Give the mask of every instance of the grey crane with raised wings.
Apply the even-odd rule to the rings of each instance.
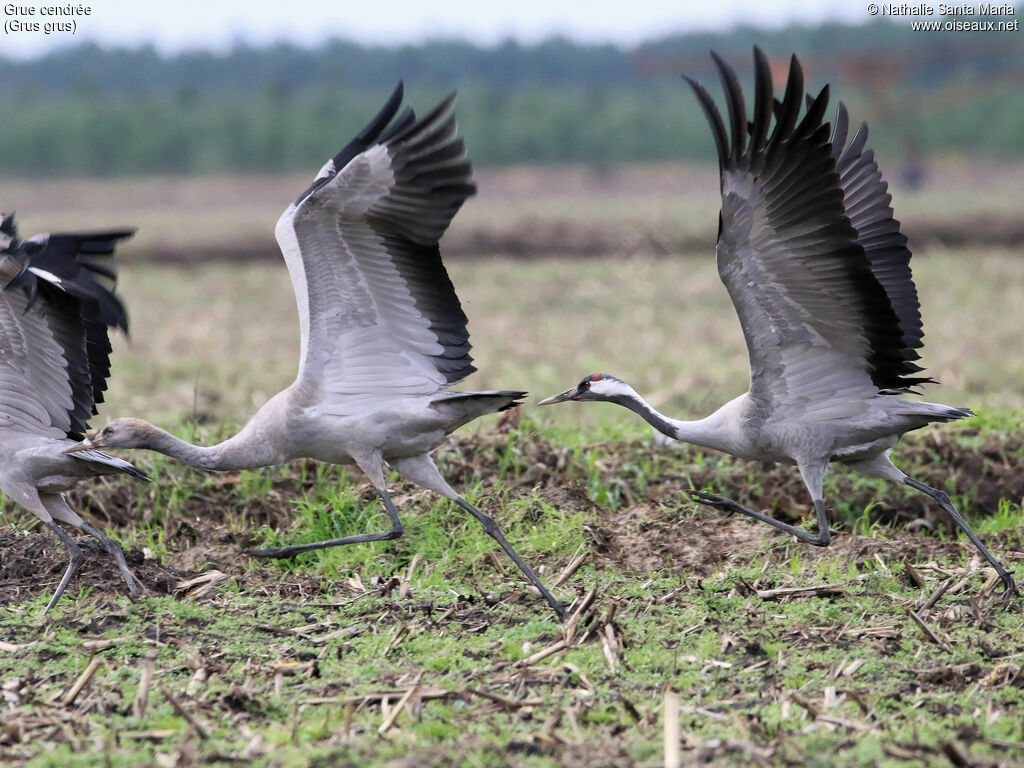
[[[108,263],[118,241],[131,236],[134,230],[71,234],[46,234],[20,241],[12,213],[0,221],[0,453],[0,487],[5,495],[47,524],[69,551],[69,564],[44,612],[52,610],[83,560],[83,551],[58,523],[65,523],[94,536],[114,559],[131,594],[139,592],[119,544],[87,523],[70,507],[64,494],[83,480],[100,475],[123,473],[146,480],[146,475],[126,461],[97,450],[64,453],[83,438],[89,420],[102,400],[110,370],[108,326],[127,332],[127,316],[121,302],[102,281],[112,282],[116,274]]]
[[[990,553],[942,490],[932,488],[906,475],[890,461],[890,450],[904,433],[937,422],[948,422],[974,415],[970,410],[898,397],[931,379],[916,375],[923,331],[906,239],[892,213],[891,196],[869,148],[865,123],[848,142],[849,118],[840,102],[832,134],[823,119],[828,103],[828,86],[808,101],[804,117],[797,121],[805,98],[801,66],[793,55],[783,101],[773,100],[771,69],[762,51],[754,47],[755,101],[750,123],[737,76],[725,61],[712,52],[726,95],[729,131],[706,89],[687,77],[710,123],[719,157],[722,202],[717,249],[718,271],[739,316],[750,359],[750,389],[703,420],[681,421],[661,415],[620,378],[601,374],[586,376],[576,387],[541,401],[541,405],[573,400],[613,402],[633,410],[666,436],[749,459],[796,464],[816,508],[818,533],[811,533],[712,493],[690,491],[697,501],[761,520],[814,545],[827,546],[831,538],[823,495],[823,479],[832,461],[866,475],[904,484],[930,496],[947,512],[996,571],[1010,596],[1017,594],[1013,578]]]
[[[566,612],[506,539],[493,519],[467,502],[443,479],[429,454],[452,431],[477,417],[513,407],[527,393],[520,391],[451,392],[447,389],[473,373],[466,317],[441,259],[438,241],[465,200],[475,192],[472,170],[452,112],[454,93],[418,122],[410,108],[396,118],[404,90],[400,82],[383,109],[354,140],[324,165],[311,186],[286,209],[276,225],[276,236],[289,270],[297,302],[301,334],[299,372],[293,384],[269,400],[237,435],[215,446],[195,447],[139,419],[117,418],[78,448],[145,448],[169,455],[199,469],[228,470],[273,465],[304,457],[337,464],[357,464],[378,491],[391,523],[389,530],[288,547],[250,551],[257,557],[288,557],[323,547],[398,538],[404,530],[384,482],[385,463],[406,478],[453,501],[477,519],[562,618]]]

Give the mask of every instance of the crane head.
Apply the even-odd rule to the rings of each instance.
[[[142,420],[131,418],[120,418],[110,422],[102,429],[97,431],[87,438],[64,449],[63,453],[69,454],[89,450],[109,448],[144,448],[148,442],[148,437],[152,431],[150,425]]]
[[[614,401],[632,392],[631,388],[622,380],[608,374],[596,373],[584,377],[576,386],[561,393],[540,401],[537,405],[546,405],[569,401]]]

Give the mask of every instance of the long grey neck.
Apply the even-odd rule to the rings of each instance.
[[[227,440],[212,446],[199,446],[184,441],[165,431],[154,426],[148,436],[146,442],[138,447],[153,450],[176,459],[194,468],[209,470],[234,470],[260,467],[279,463],[284,460],[273,451],[266,441],[253,439],[246,429]]]
[[[663,434],[673,439],[700,446],[735,454],[739,451],[736,442],[736,437],[720,417],[724,408],[706,418],[695,421],[683,421],[670,418],[660,413],[636,393],[615,397],[612,401],[637,413],[653,427]]]

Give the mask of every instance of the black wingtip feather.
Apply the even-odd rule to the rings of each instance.
[[[341,169],[357,155],[379,141],[380,135],[392,120],[397,112],[404,95],[404,82],[400,79],[391,94],[383,106],[360,133],[334,156],[333,160],[335,172]],[[409,109],[402,119],[414,119]]]
[[[785,91],[782,99],[781,106],[776,116],[776,126],[768,143],[776,145],[785,140],[791,135],[799,113],[804,90],[803,72],[798,58],[794,53],[791,58],[789,74]]]
[[[755,93],[754,118],[750,131],[750,141],[749,154],[754,155],[761,151],[766,143],[773,110],[773,89],[770,66],[764,53],[758,46],[754,46],[755,74]]]
[[[712,99],[704,87],[694,79],[686,75],[682,77],[690,84],[710,124],[715,142],[718,155],[720,169],[726,168],[728,160],[728,149],[729,143],[722,118]]]
[[[791,141],[798,141],[805,136],[809,136],[822,125],[822,119],[827,108],[829,97],[829,87],[827,83],[813,100],[808,94],[808,107],[804,117],[795,129],[789,139]]]
[[[726,96],[727,108],[732,130],[732,154],[737,157],[743,154],[746,144],[746,110],[741,88],[735,72],[716,52],[712,51],[711,56],[717,68]]]

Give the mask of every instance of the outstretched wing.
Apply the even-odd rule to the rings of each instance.
[[[905,374],[918,372],[922,368],[912,363],[920,357],[916,352],[923,344],[923,330],[919,301],[910,266],[911,253],[907,246],[907,237],[900,232],[900,222],[893,217],[891,197],[871,149],[866,148],[869,127],[864,122],[847,145],[849,118],[844,104],[839,102],[831,144],[844,195],[844,210],[857,234],[858,241],[870,260],[873,273],[884,289],[898,317],[904,345],[904,364],[901,370]],[[905,378],[901,388],[894,391],[903,391],[915,384],[933,382],[930,378]]]
[[[31,295],[28,288],[8,285],[0,294],[0,429],[33,433],[59,438],[73,433],[72,416],[78,409],[71,381],[75,374],[88,373],[83,337],[79,349],[68,358],[65,348],[58,340],[51,322],[49,302],[38,301],[30,308]],[[23,264],[13,256],[4,256],[0,268],[5,284],[18,277]]]
[[[46,278],[39,281],[39,289],[50,303],[53,313],[67,314],[60,327],[64,329],[59,338],[71,360],[79,347],[81,331],[85,332],[85,347],[88,372],[71,371],[71,380],[75,392],[76,410],[72,427],[74,434],[85,431],[87,420],[96,413],[96,405],[103,402],[109,376],[111,347],[107,328],[115,327],[128,334],[128,320],[125,308],[113,289],[117,274],[112,264],[113,253],[118,243],[134,235],[134,228],[105,232],[83,233],[61,233],[36,236],[25,242],[24,251],[28,255],[30,272]]]
[[[400,83],[382,111],[354,141],[325,165],[310,188],[282,214],[275,232],[291,274],[302,330],[299,380],[320,393],[321,406],[343,408],[343,403],[366,397],[431,394],[466,377],[472,370],[466,318],[441,259],[438,242],[465,199],[475,193],[471,167],[455,125],[452,94],[419,122],[409,110],[393,122],[403,94]]]
[[[887,289],[877,276],[864,242],[874,249],[868,237],[878,222],[878,185],[857,203],[854,196],[864,190],[844,189],[823,115],[827,106],[828,86],[811,102],[802,120],[797,121],[804,98],[803,74],[794,55],[783,101],[773,110],[771,72],[764,54],[755,46],[755,97],[753,121],[748,125],[743,97],[736,75],[724,61],[712,53],[724,86],[731,131],[727,130],[710,96],[699,84],[688,78],[711,124],[719,155],[722,199],[717,266],[739,316],[747,344],[751,367],[750,397],[774,413],[788,418],[840,416],[861,397],[883,390],[899,391],[924,380],[909,375],[921,369],[913,363],[921,335],[915,338],[909,324],[906,333]],[[893,296],[899,295],[911,277],[893,268],[897,257],[881,255],[893,243],[887,240],[878,262],[880,272],[890,271]],[[864,172],[860,159],[850,162],[851,181]],[[851,220],[851,215],[863,225],[865,242]],[[851,212],[846,211],[846,198],[855,201]]]
[[[0,295],[0,361],[2,385],[0,421],[7,427],[43,433],[57,431],[74,439],[81,439],[106,387],[111,349],[106,328],[112,324],[127,330],[127,317],[122,304],[104,282],[113,282],[115,274],[111,266],[103,261],[113,253],[116,242],[132,234],[131,230],[108,233],[41,235],[24,242],[9,242],[3,265],[3,291]]]

